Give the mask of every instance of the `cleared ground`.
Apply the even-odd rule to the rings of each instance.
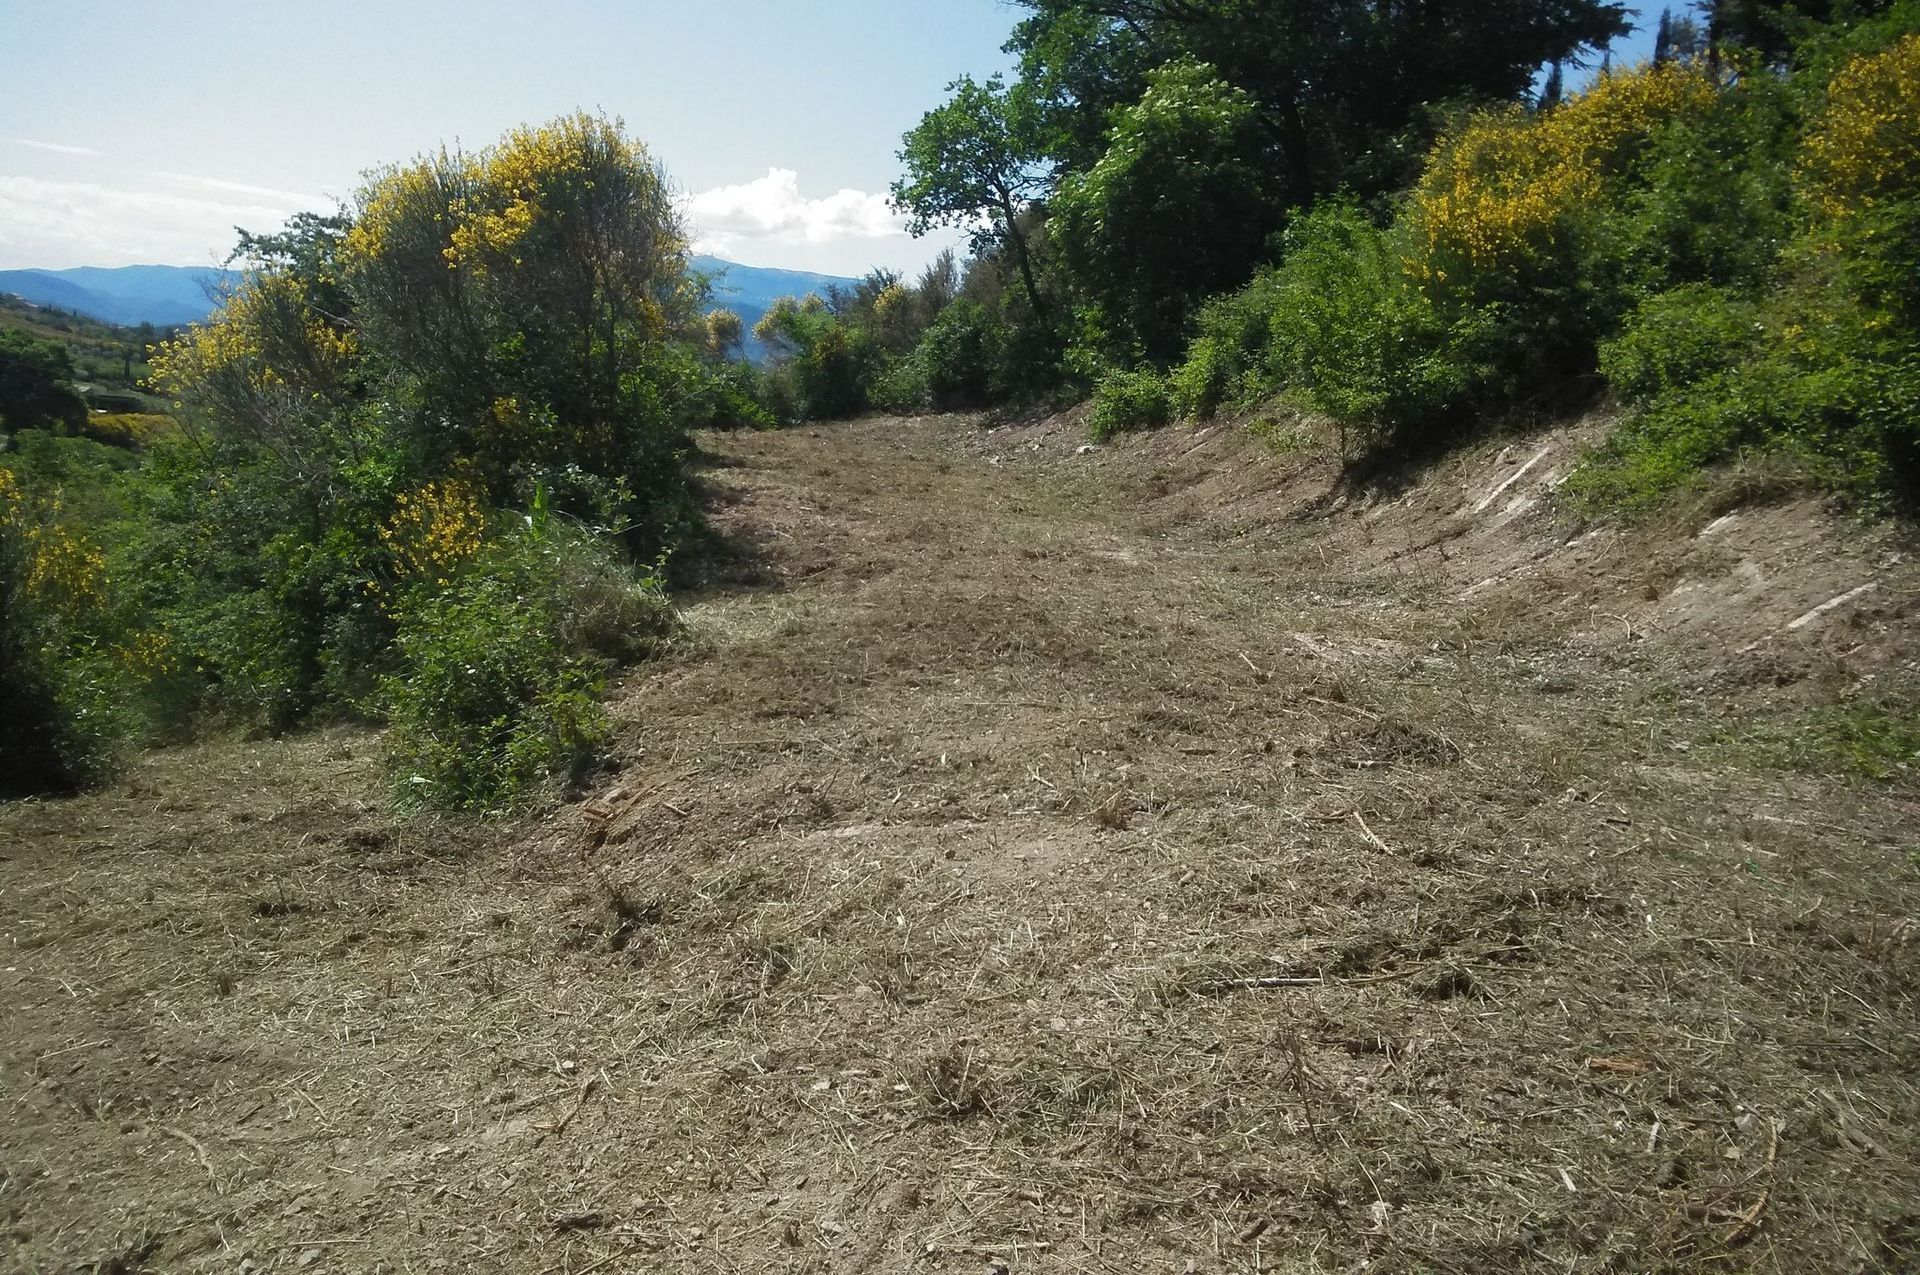
[[[1224,428],[1080,454],[1070,422],[996,431],[946,418],[707,439],[718,546],[686,608],[693,640],[620,688],[620,771],[548,818],[504,824],[396,818],[385,810],[376,736],[344,731],[155,754],[106,794],[0,809],[0,1200],[4,1270],[679,1271],[1903,1271],[1920,1265],[1920,967],[1915,785],[1780,765],[1805,715],[1912,676],[1914,573],[1901,545],[1794,505],[1699,511],[1694,525],[1591,537],[1540,512],[1530,491],[1557,462],[1533,440],[1492,446],[1389,492],[1336,490],[1323,467]]]

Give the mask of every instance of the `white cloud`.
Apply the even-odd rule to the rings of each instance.
[[[686,209],[700,248],[717,253],[736,251],[742,244],[821,245],[849,240],[875,240],[906,236],[905,220],[888,206],[886,195],[845,188],[821,198],[807,198],[801,193],[797,171],[771,167],[765,177],[746,183],[720,187],[694,194],[687,200]]]
[[[141,264],[207,264],[224,257],[235,241],[234,226],[257,230],[274,230],[303,205],[295,196],[272,200],[252,197],[226,199],[204,196],[112,188],[93,183],[57,181],[0,174],[0,268]]]
[[[149,174],[175,184],[206,190],[257,197],[281,203],[288,203],[302,207],[319,207],[331,204],[333,200],[326,196],[303,192],[287,191],[216,178],[152,169]]]
[[[100,156],[102,152],[89,147],[48,142],[19,138],[4,139],[10,144],[54,153],[83,156]]]

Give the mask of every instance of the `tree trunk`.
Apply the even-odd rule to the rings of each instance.
[[[1010,197],[1004,190],[1000,195],[1000,203],[1005,221],[1008,239],[1012,247],[1027,296],[1036,316],[1045,316],[1046,307],[1040,296],[1033,274],[1025,240],[1018,226],[1015,211]]]

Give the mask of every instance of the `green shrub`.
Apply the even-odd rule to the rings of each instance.
[[[103,557],[91,539],[60,519],[58,501],[23,492],[11,470],[0,467],[0,759],[0,798],[78,790],[111,774],[134,730],[128,712],[135,665],[143,653],[118,640],[107,605]]]
[[[1568,491],[1592,507],[1628,511],[1644,508],[1699,480],[1705,468],[1755,450],[1789,456],[1818,484],[1865,505],[1912,493],[1920,422],[1920,353],[1888,336],[1879,318],[1822,289],[1802,287],[1757,304],[1732,301],[1708,289],[1687,289],[1649,301],[1605,352],[1606,364],[1638,408],[1570,479]]]
[[[1167,382],[1153,371],[1116,371],[1101,381],[1094,395],[1088,422],[1091,436],[1097,441],[1103,441],[1122,431],[1161,427],[1169,422],[1171,413]]]
[[[872,407],[887,413],[910,415],[924,411],[930,406],[926,372],[919,359],[911,352],[904,355],[889,357],[881,363],[868,390],[868,398]]]
[[[1762,327],[1752,304],[1709,285],[1688,285],[1658,295],[1643,303],[1629,319],[1620,335],[1600,348],[1600,367],[1614,392],[1626,400],[1640,402],[1684,388],[1738,366],[1755,344]]]
[[[1285,298],[1283,275],[1271,268],[1260,271],[1243,289],[1213,299],[1202,308],[1197,319],[1198,332],[1184,360],[1170,374],[1173,411],[1180,417],[1209,420],[1222,406],[1248,406],[1277,388],[1270,364],[1270,343],[1275,311]]]
[[[924,376],[927,399],[935,409],[944,411],[983,407],[993,395],[996,368],[1005,336],[1001,322],[976,301],[961,297],[946,308],[922,336],[914,356]]]
[[[1278,275],[1270,329],[1272,367],[1279,380],[1305,402],[1369,446],[1393,446],[1459,411],[1486,374],[1467,355],[1480,314],[1471,311],[1449,329],[1405,267],[1406,252],[1396,232],[1377,229],[1354,208],[1335,205],[1318,208],[1290,230],[1288,259]]]
[[[606,719],[597,698],[601,680],[593,667],[563,650],[550,609],[522,592],[512,574],[479,573],[445,591],[423,595],[400,608],[397,643],[404,669],[384,683],[392,725],[386,738],[395,796],[401,805],[473,810],[503,810],[529,807],[548,795],[554,777],[572,778],[582,772],[606,734]]]

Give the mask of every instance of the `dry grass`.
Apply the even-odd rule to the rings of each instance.
[[[345,733],[155,755],[117,792],[0,812],[9,942],[3,1150],[7,1270],[225,1270],[1094,1271],[1909,1270],[1920,1257],[1913,790],[1769,769],[1703,741],[1777,690],[1764,680],[1713,698],[1672,692],[1710,678],[1697,649],[1656,634],[1632,642],[1508,591],[1463,603],[1445,571],[1366,559],[1354,522],[1270,518],[1140,444],[1084,459],[1054,441],[924,420],[710,440],[731,463],[709,475],[734,550],[685,608],[702,641],[633,677],[618,699],[623,770],[591,803],[514,825],[394,819],[379,808],[374,740]]]

